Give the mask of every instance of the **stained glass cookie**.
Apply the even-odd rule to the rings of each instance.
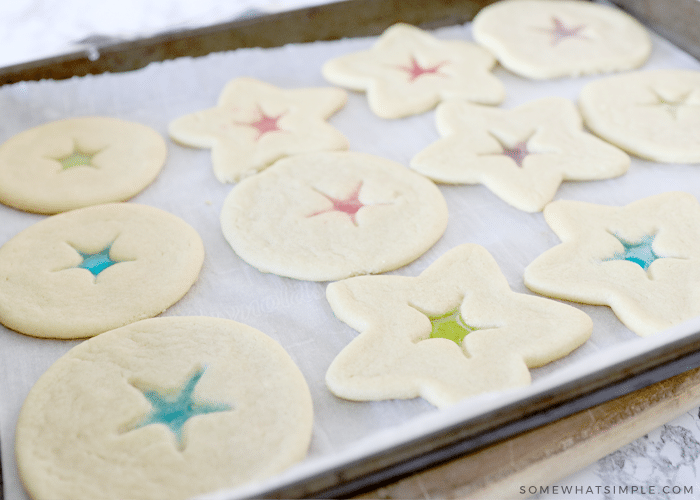
[[[124,201],[136,195],[149,185],[161,171],[166,158],[166,146],[161,134],[142,124],[109,117],[88,116],[55,121],[21,132],[0,145],[0,202],[24,211],[52,214],[101,203]]]
[[[594,2],[575,0],[503,0],[487,6],[476,15],[472,23],[474,40],[481,45],[490,50],[504,67],[519,75],[533,79],[547,79],[622,71],[639,67],[645,63],[651,52],[651,40],[644,26],[621,10]]]
[[[621,207],[600,205],[584,202],[559,200],[548,205],[543,212],[546,221],[562,242],[536,258],[525,270],[524,279],[526,286],[537,293],[566,300],[597,305],[607,305],[628,328],[640,336],[649,336],[700,315],[700,302],[697,297],[700,290],[700,204],[693,195],[681,192],[669,192],[642,199]]]
[[[180,218],[157,208],[131,203],[115,203],[83,208],[49,217],[27,228],[0,247],[0,322],[9,328],[31,336],[54,338],[86,338],[132,322],[159,314],[183,297],[196,280],[203,263],[204,251],[202,240],[194,229]]]
[[[250,78],[236,78],[228,83],[223,90],[216,106],[180,117],[169,124],[169,134],[174,140],[188,146],[211,149],[213,167],[216,178],[223,183],[232,183],[266,168],[280,158],[305,152],[348,149],[348,140],[325,120],[345,105],[347,94],[343,89],[334,88],[281,89],[268,83]]]
[[[543,365],[568,354],[587,340],[591,334],[592,322],[588,316],[576,308],[544,298],[513,292],[492,257],[483,247],[473,244],[463,244],[448,251],[417,277],[393,276],[367,276],[355,277],[329,284],[327,288],[327,298],[336,317],[361,333],[335,357],[327,372],[326,383],[330,390],[339,397],[362,401],[421,397],[440,408],[478,394],[524,386],[530,383],[529,368]]]
[[[579,100],[579,105],[586,124],[596,134],[634,155],[659,162],[700,163],[700,72],[689,70],[669,70],[665,69],[633,72],[607,77],[588,84],[583,88]]]
[[[493,56],[487,51],[473,43],[462,40],[440,40],[425,31],[407,24],[398,23],[392,26],[383,33],[371,49],[340,56],[325,63],[322,68],[323,76],[330,82],[353,90],[366,92],[370,109],[379,117],[391,119],[427,112],[441,101],[450,98],[460,98],[484,104],[499,104],[505,97],[504,86],[490,71],[496,62]]]
[[[544,206],[553,199],[562,181],[584,181],[610,178],[624,174],[629,169],[630,159],[626,153],[584,130],[582,120],[575,104],[566,98],[551,97],[532,101],[512,109],[504,109],[477,105],[455,100],[439,104],[436,113],[436,123],[442,138],[418,153],[411,161],[412,168],[438,182],[465,184],[482,184],[510,205],[527,212],[541,211]]]
[[[21,479],[33,500],[66,499],[183,499],[265,478],[281,471],[306,457],[312,430],[312,403],[307,384],[292,359],[275,340],[252,328],[230,320],[201,317],[165,317],[144,320],[108,332],[79,344],[53,364],[31,389],[22,407],[16,428],[15,449]]]
[[[385,272],[402,266],[418,258],[438,240],[446,228],[448,214],[445,200],[436,186],[429,180],[392,161],[371,155],[353,152],[322,152],[295,156],[281,160],[268,169],[237,184],[225,200],[221,214],[222,230],[231,247],[241,258],[261,271],[303,280],[320,281],[340,279],[354,275]]]

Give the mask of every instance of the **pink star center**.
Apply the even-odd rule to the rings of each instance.
[[[426,67],[421,66],[416,60],[415,57],[411,57],[411,65],[407,66],[403,65],[398,67],[408,73],[410,82],[414,81],[419,77],[426,74],[435,74],[439,75],[439,70],[445,63],[441,63],[434,66]]]
[[[527,141],[524,140],[517,143],[512,147],[502,146],[502,154],[509,157],[515,161],[518,167],[522,167],[522,164],[524,160],[530,153],[527,148]]]
[[[356,214],[361,208],[365,206],[359,199],[359,193],[362,186],[362,182],[360,182],[352,193],[347,197],[343,199],[335,198],[320,192],[318,192],[332,203],[332,207],[326,209],[312,214],[307,217],[315,216],[324,213],[335,211],[348,214],[354,225],[357,225],[356,218]]]
[[[556,46],[562,41],[567,38],[587,38],[580,33],[585,27],[585,25],[581,25],[570,27],[566,26],[559,18],[553,16],[552,20],[555,26],[549,30],[552,36],[551,45]]]
[[[282,131],[283,129],[279,127],[278,122],[284,114],[284,113],[274,116],[269,116],[258,106],[259,117],[256,121],[239,123],[241,125],[246,125],[254,128],[257,130],[258,134],[255,140],[259,140],[266,133],[278,131]]]

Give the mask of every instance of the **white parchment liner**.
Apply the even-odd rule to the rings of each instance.
[[[325,371],[336,354],[358,334],[335,318],[324,296],[326,283],[303,282],[258,272],[235,255],[222,236],[219,224],[220,205],[233,186],[219,183],[212,173],[209,150],[189,149],[168,141],[169,153],[163,172],[153,184],[131,201],[163,208],[187,221],[202,235],[207,256],[199,279],[187,295],[164,315],[204,315],[231,319],[251,325],[277,340],[290,354],[307,378],[314,402],[315,418],[313,439],[307,460],[265,484],[243,488],[247,494],[284,479],[301,478],[327,467],[400,442],[570,380],[700,329],[700,320],[649,339],[641,339],[624,327],[607,307],[577,305],[594,319],[594,331],[590,341],[566,358],[534,371],[532,387],[471,400],[441,412],[419,399],[365,403],[340,400],[329,393],[324,384]],[[0,87],[0,142],[28,128],[61,118],[89,115],[113,116],[149,125],[167,137],[167,122],[179,116],[214,105],[226,81],[239,76],[251,76],[284,88],[327,86],[320,73],[322,63],[332,57],[370,47],[374,39],[356,39],[264,49],[246,49],[194,59],[187,58],[151,65],[142,70],[59,81],[28,82]],[[448,229],[440,241],[419,260],[393,273],[414,277],[446,251],[463,242],[480,243],[494,256],[514,292],[530,293],[522,283],[523,269],[536,257],[559,242],[540,214],[526,214],[507,205],[482,186],[440,186],[450,208]],[[30,387],[53,362],[78,342],[31,339],[0,326],[0,431],[5,500],[27,499],[18,478],[14,457],[14,429],[19,409]],[[381,120],[370,113],[364,94],[351,93],[347,105],[329,121],[349,138],[351,150],[375,154],[407,165],[416,153],[438,138],[433,112],[399,120]],[[563,184],[555,197],[619,206],[658,193],[680,189],[700,196],[700,166],[660,164],[634,159],[629,172],[619,179]],[[507,108],[545,96],[562,96],[576,101],[581,87],[596,77],[533,82],[498,68],[494,72],[506,85],[507,99],[500,107]],[[653,35],[654,51],[644,69],[673,68],[700,69],[699,62],[662,38]],[[28,214],[0,205],[0,245],[46,216]],[[468,25],[440,29],[434,33],[440,38],[473,40]],[[229,493],[217,493],[210,498],[229,498]]]

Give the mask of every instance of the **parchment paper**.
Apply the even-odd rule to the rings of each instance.
[[[315,424],[308,459],[263,485],[253,484],[237,493],[249,493],[286,478],[295,478],[393,444],[540,391],[700,329],[698,320],[649,339],[640,339],[621,324],[607,307],[577,305],[594,319],[592,339],[568,357],[534,371],[532,387],[473,399],[441,412],[420,399],[365,403],[339,400],[324,387],[324,374],[332,359],[357,333],[336,319],[324,297],[326,283],[304,282],[261,273],[238,258],[223,238],[219,224],[220,206],[233,186],[219,183],[212,173],[209,150],[190,149],[168,141],[169,155],[161,176],[131,202],[160,207],[184,219],[199,232],[205,243],[206,257],[200,279],[182,300],[163,314],[168,315],[202,315],[234,319],[259,329],[283,345],[306,376],[314,400]],[[226,81],[239,76],[251,76],[284,88],[327,86],[320,73],[322,63],[332,57],[370,47],[374,39],[356,39],[264,49],[246,49],[194,59],[186,58],[152,65],[132,73],[90,76],[63,81],[26,82],[0,88],[0,141],[25,129],[61,118],[88,115],[115,116],[149,125],[167,137],[167,123],[176,117],[214,105]],[[530,293],[522,283],[522,271],[532,260],[559,241],[545,223],[541,213],[529,214],[513,209],[482,186],[440,186],[450,208],[448,229],[440,241],[424,256],[394,274],[415,276],[450,248],[465,242],[480,243],[495,257],[514,292]],[[39,376],[78,341],[54,341],[27,337],[0,326],[0,429],[5,500],[21,500],[27,498],[18,479],[13,450],[15,421],[25,396]],[[329,121],[349,138],[351,150],[375,154],[407,165],[414,154],[438,139],[433,112],[391,122],[374,117],[368,109],[364,94],[351,92],[347,105]],[[700,166],[660,164],[634,159],[630,171],[620,179],[562,184],[556,199],[573,199],[620,206],[663,191],[681,190],[700,195]],[[562,96],[575,101],[582,86],[596,77],[533,82],[497,68],[494,73],[505,83],[508,98],[500,107],[507,108],[545,96]],[[654,51],[644,69],[671,68],[700,69],[699,62],[661,38],[654,36]],[[0,205],[0,245],[46,216],[28,214]],[[472,40],[469,24],[434,31],[439,38]],[[210,498],[229,498],[229,493],[219,493]]]

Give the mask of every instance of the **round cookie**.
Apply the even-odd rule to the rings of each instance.
[[[157,208],[129,203],[116,203],[84,208],[49,217],[19,233],[0,248],[0,322],[9,328],[31,336],[54,338],[86,338],[132,322],[159,314],[181,298],[197,279],[204,257],[203,243],[195,230],[178,217]]]
[[[235,252],[245,261],[262,271],[303,280],[318,281],[336,280],[355,275],[379,273],[398,268],[418,258],[438,240],[445,230],[448,216],[446,203],[438,188],[429,180],[390,160],[358,152],[322,152],[299,155],[279,161],[267,170],[237,184],[224,202],[221,217],[223,233]]]
[[[141,191],[155,179],[165,162],[166,148],[164,139],[154,130],[144,125],[109,117],[90,116],[55,121],[21,132],[0,145],[0,202],[24,211],[51,214],[97,204],[127,200]]]
[[[700,71],[666,69],[664,70],[640,71],[612,76],[589,83],[583,88],[578,102],[585,122],[589,129],[602,138],[637,156],[659,162],[700,163]]]
[[[33,387],[22,406],[16,429],[16,456],[21,479],[32,499],[182,499],[260,479],[277,473],[305,457],[310,442],[312,427],[312,405],[309,389],[299,369],[280,345],[254,328],[230,320],[201,317],[166,317],[144,320],[103,334],[76,346],[52,365]]]
[[[505,0],[491,4],[480,11],[473,20],[473,34],[475,41],[490,50],[504,67],[519,75],[534,79],[547,79],[603,73],[633,69],[645,63],[651,52],[651,40],[645,28],[632,17],[618,9],[583,0]]]

